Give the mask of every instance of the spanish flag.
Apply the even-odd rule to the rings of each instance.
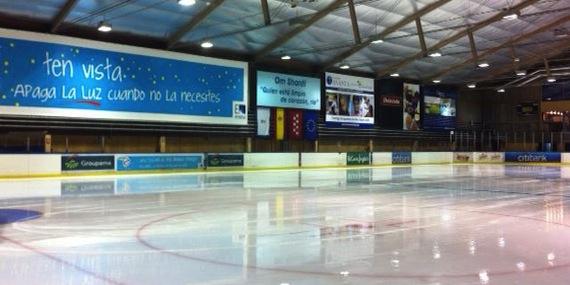
[[[285,112],[283,108],[278,108],[276,109],[275,124],[275,136],[276,140],[282,140],[284,139],[285,127]]]

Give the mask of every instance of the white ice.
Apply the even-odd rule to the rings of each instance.
[[[425,284],[429,285],[466,284],[570,284],[570,217],[566,215],[570,202],[570,168],[552,166],[443,165],[429,166],[204,173],[165,175],[141,175],[54,179],[0,180],[0,208],[35,210],[44,213],[40,218],[0,226],[0,284],[260,284],[291,285],[312,284]]]

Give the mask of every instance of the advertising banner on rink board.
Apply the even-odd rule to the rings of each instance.
[[[115,159],[114,155],[62,155],[61,159],[62,171],[66,172],[83,171],[102,171],[106,170],[111,171],[115,169]]]
[[[128,171],[161,170],[191,169],[202,168],[204,165],[204,156],[200,154],[137,154],[129,155],[125,154],[126,155],[116,155],[116,167],[117,171]]]
[[[347,165],[370,165],[371,163],[370,157],[370,153],[366,152],[348,152],[347,155]]]
[[[469,152],[455,152],[454,155],[453,162],[456,163],[464,163],[473,162],[473,153]]]
[[[262,71],[257,71],[257,106],[275,107],[301,109],[316,110],[320,110],[321,104],[321,82],[319,78],[315,78],[277,73],[266,72]]]
[[[374,95],[374,79],[330,73],[325,73],[326,100],[326,113],[325,120],[327,125],[334,127],[346,127],[369,128],[373,127],[374,123],[375,106]]]
[[[533,163],[557,162],[561,162],[561,154],[556,152],[505,152],[505,162]]]
[[[207,153],[207,167],[240,167],[244,166],[244,154],[233,154],[229,153],[227,154],[211,153]]]
[[[109,194],[114,194],[115,190],[115,181],[83,181],[79,182],[75,181],[61,181],[61,196],[85,196]]]
[[[420,108],[421,95],[420,94],[420,85],[414,84],[404,83],[403,90],[403,130],[420,130],[420,121],[421,117]]]
[[[0,113],[7,115],[20,115],[117,120],[155,121],[193,123],[240,125],[247,125],[248,68],[247,63],[196,56],[185,54],[57,36],[0,29],[0,47],[2,58],[0,84]]]
[[[505,162],[505,157],[504,153],[498,152],[474,152],[473,155],[473,162],[478,163],[501,163]]]
[[[392,152],[392,164],[411,164],[412,162],[412,156],[411,152]]]

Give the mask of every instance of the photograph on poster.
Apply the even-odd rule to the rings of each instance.
[[[335,115],[357,117],[373,117],[374,112],[374,108],[373,99],[368,96],[349,95],[341,94],[336,94],[332,92],[327,92],[327,115]]]
[[[403,106],[403,130],[419,130],[420,128],[420,91],[420,85],[404,83],[403,92],[404,103]]]
[[[374,123],[375,102],[374,101],[374,79],[343,75],[339,74],[327,73],[325,77],[326,94],[325,99],[326,117],[325,119],[327,123],[343,126],[356,127],[371,127]]]

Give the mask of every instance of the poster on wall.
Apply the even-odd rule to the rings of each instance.
[[[319,79],[315,78],[277,73],[257,71],[257,106],[289,108],[315,110],[320,110],[321,104],[321,84]]]
[[[377,90],[376,92],[379,98],[376,114],[376,119],[380,127],[388,129],[401,130],[403,127],[402,111],[403,107],[403,100],[402,96],[403,92],[403,83],[399,80],[387,79],[377,81]]]
[[[426,86],[423,88],[424,102],[424,112],[423,123],[424,129],[432,129],[451,130],[455,128],[456,122],[456,105],[457,93],[453,88],[440,86]]]
[[[270,122],[271,110],[268,108],[262,107],[258,107],[257,110],[257,136],[261,136],[266,137],[270,135]]]
[[[535,102],[524,102],[517,105],[516,106],[516,110],[518,115],[523,116],[530,116],[537,115],[539,111],[539,104]]]
[[[21,115],[97,119],[151,121],[237,125],[247,125],[248,63],[196,56],[178,53],[57,36],[0,29],[0,47],[2,54],[2,76],[0,80],[0,113],[8,115]]]
[[[371,128],[374,124],[374,79],[330,73],[325,73],[326,100],[326,113],[325,120],[327,125],[333,126],[365,128]]]
[[[403,88],[403,130],[420,130],[420,121],[421,117],[420,112],[420,101],[421,97],[420,92],[420,85],[414,84],[404,83]]]

